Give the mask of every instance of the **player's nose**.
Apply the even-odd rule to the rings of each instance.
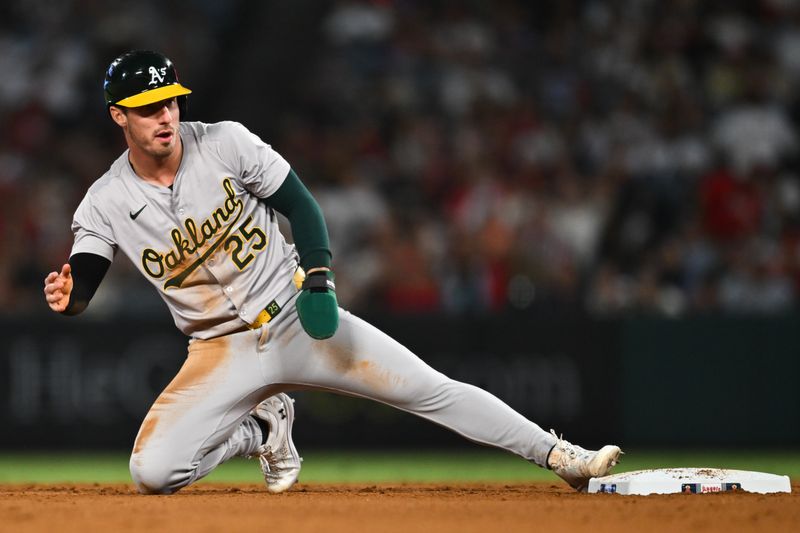
[[[172,114],[168,105],[163,105],[160,109],[158,114],[159,122],[165,124],[172,122]]]

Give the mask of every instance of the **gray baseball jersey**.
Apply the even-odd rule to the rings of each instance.
[[[155,287],[168,306],[178,328],[194,338],[207,339],[233,332],[252,322],[260,312],[290,284],[298,263],[294,247],[287,244],[279,230],[275,213],[262,201],[278,189],[290,170],[289,164],[269,146],[239,123],[227,122],[212,124],[185,122],[179,125],[184,154],[172,188],[151,184],[136,176],[130,164],[127,149],[89,190],[75,213],[72,227],[75,237],[72,254],[89,252],[112,260],[117,249],[121,249]]]

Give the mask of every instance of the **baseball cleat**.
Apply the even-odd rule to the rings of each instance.
[[[552,429],[551,434],[558,440],[548,456],[547,465],[556,474],[578,491],[585,492],[588,487],[589,480],[594,477],[601,477],[607,475],[611,468],[619,462],[619,457],[623,453],[618,446],[607,445],[596,451],[587,450],[558,437]]]
[[[294,418],[294,400],[284,393],[279,393],[265,400],[259,404],[251,411],[251,415],[263,420],[269,425],[270,431],[265,443],[253,453],[251,457],[258,457],[268,491],[272,493],[280,493],[290,488],[298,479],[302,461],[292,440],[292,429]]]

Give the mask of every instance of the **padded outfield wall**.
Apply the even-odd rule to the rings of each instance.
[[[463,317],[367,317],[435,367],[454,378],[486,388],[546,429],[553,427],[572,440],[591,446],[612,440],[630,446],[797,446],[800,442],[800,316],[772,318],[725,318],[593,320],[583,317],[538,317],[510,315]],[[178,369],[185,355],[186,340],[167,320],[118,319],[111,321],[46,315],[37,320],[1,319],[0,372],[0,448],[129,448],[147,408]],[[306,447],[377,447],[428,448],[462,443],[461,439],[428,422],[375,403],[323,393],[297,393],[298,422],[295,427],[297,443]]]

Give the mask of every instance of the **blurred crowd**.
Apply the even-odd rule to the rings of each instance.
[[[41,309],[41,278],[65,259],[71,246],[70,216],[86,189],[123,149],[121,136],[103,113],[100,74],[113,56],[130,46],[160,49],[175,60],[183,81],[195,91],[190,104],[198,120],[230,118],[242,121],[286,157],[323,206],[330,230],[340,301],[353,311],[480,313],[504,311],[587,311],[598,316],[632,312],[674,316],[707,312],[776,313],[796,309],[800,287],[800,178],[797,173],[800,76],[800,2],[790,0],[728,1],[673,0],[574,1],[570,2],[375,0],[296,4],[314,17],[293,16],[280,27],[301,36],[311,54],[296,58],[283,44],[240,31],[242,23],[256,28],[271,12],[243,1],[112,4],[73,0],[54,7],[51,2],[10,2],[0,27],[0,121],[0,193],[4,201],[0,217],[0,305],[20,311]],[[291,58],[258,79],[291,87],[291,96],[280,102],[250,102],[247,116],[225,116],[226,107],[248,81],[249,72],[233,72],[223,88],[208,67],[245,50],[248,58],[281,54]],[[134,267],[125,264],[112,272],[102,301],[130,306],[126,292],[138,287]],[[216,101],[207,94],[228,94]]]

